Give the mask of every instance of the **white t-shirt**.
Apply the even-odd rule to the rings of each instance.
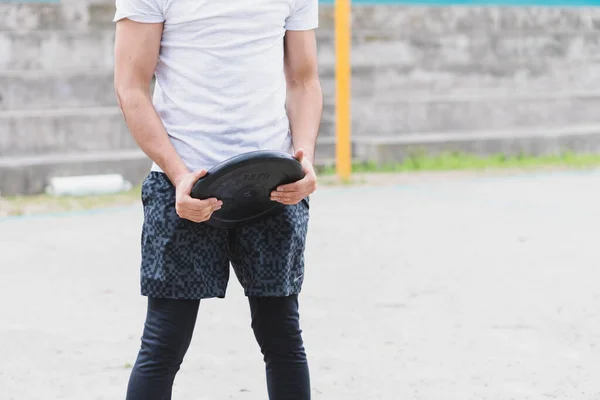
[[[310,30],[318,27],[318,0],[116,0],[115,21],[125,18],[144,23],[164,23],[164,27],[158,64],[155,72],[156,80],[153,103],[177,152],[190,170],[207,169],[230,157],[253,150],[276,150],[292,153],[292,145],[285,105],[286,87],[283,63],[283,38],[286,30]],[[160,171],[156,163],[151,170]]]

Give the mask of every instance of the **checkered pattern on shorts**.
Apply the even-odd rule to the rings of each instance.
[[[141,273],[141,294],[150,297],[186,299],[198,299],[216,297],[225,298],[231,264],[247,296],[286,296],[300,292],[304,275],[304,253],[309,217],[309,200],[305,199],[297,205],[286,206],[283,211],[260,221],[234,229],[216,228],[203,223],[196,223],[180,218],[175,211],[175,189],[165,174],[160,172],[151,172],[142,185],[142,202],[144,206],[144,219],[141,241],[142,254]]]

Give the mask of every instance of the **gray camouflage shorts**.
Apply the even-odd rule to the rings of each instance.
[[[141,270],[141,294],[147,297],[184,299],[225,298],[231,265],[247,296],[287,296],[300,293],[304,275],[304,253],[309,217],[309,200],[305,199],[296,205],[286,206],[282,212],[257,222],[234,229],[215,228],[203,223],[196,223],[180,218],[175,211],[175,188],[164,173],[151,172],[142,185],[142,201],[144,208],[144,219],[141,242],[142,255]]]

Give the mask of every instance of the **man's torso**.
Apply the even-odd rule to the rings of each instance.
[[[288,130],[289,124],[285,109],[286,86],[283,65],[283,41],[286,19],[293,10],[294,0],[229,0],[225,2],[204,0],[165,0],[163,4],[164,28],[159,59],[156,71],[156,84],[154,94],[154,104],[177,151],[190,169],[207,168],[234,155],[253,150],[268,149],[291,152],[291,140]],[[155,164],[152,170],[160,170]]]

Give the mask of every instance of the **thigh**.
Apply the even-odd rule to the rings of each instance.
[[[177,367],[181,362],[189,346],[196,321],[200,300],[187,300],[148,298],[148,305],[140,355],[140,366],[142,367],[146,364],[160,364],[164,367]]]
[[[142,294],[151,297],[181,299],[199,299],[213,297],[224,297],[229,276],[228,239],[227,231],[201,223],[197,223],[178,217],[175,207],[175,189],[164,173],[152,172],[142,184],[142,200],[144,207],[144,222],[142,232],[142,247],[141,284]]]
[[[232,230],[229,237],[230,251],[230,257],[236,274],[245,291],[246,296],[253,296],[266,297],[270,296],[279,297],[292,295],[300,292],[304,276],[304,254],[309,218],[309,200],[305,199],[298,204],[285,207],[283,211],[263,220]]]
[[[149,298],[147,313],[140,351],[130,377],[128,385],[126,398],[131,400],[144,399],[170,399],[173,381],[186,353],[191,341],[199,307],[199,300],[184,300]]]

